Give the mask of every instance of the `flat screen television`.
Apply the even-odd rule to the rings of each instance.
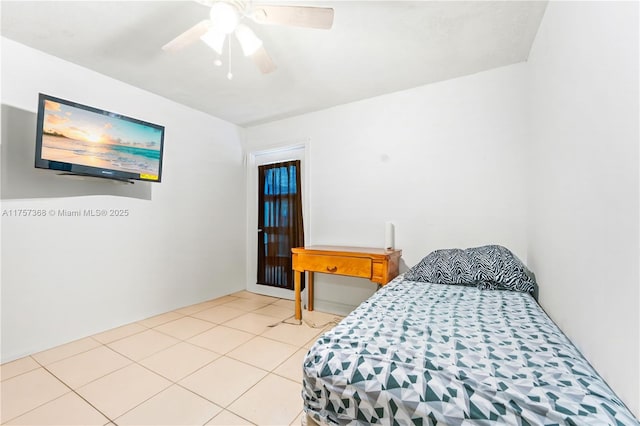
[[[161,182],[164,135],[164,127],[159,125],[47,95],[40,93],[38,107],[35,159],[35,167],[60,171],[64,174],[74,174],[114,179],[130,182],[134,180],[156,182]]]

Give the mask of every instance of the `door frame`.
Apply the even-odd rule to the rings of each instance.
[[[246,290],[251,292],[269,296],[293,300],[295,296],[294,290],[273,287],[257,284],[257,241],[258,209],[258,166],[260,165],[291,160],[301,160],[301,179],[304,229],[306,246],[310,240],[309,171],[309,151],[310,143],[309,139],[304,139],[265,147],[251,151],[247,154],[246,161],[247,208],[246,237],[247,248],[246,257]]]

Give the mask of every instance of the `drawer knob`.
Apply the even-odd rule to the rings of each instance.
[[[327,266],[327,268],[326,268],[328,272],[332,272],[332,273],[337,271],[337,266],[333,266],[331,267]]]

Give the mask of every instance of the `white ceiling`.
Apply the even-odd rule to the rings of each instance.
[[[333,7],[336,13],[332,30],[322,30],[249,24],[261,39],[278,68],[272,74],[262,75],[250,58],[244,58],[236,41],[231,44],[231,68],[235,78],[226,79],[227,65],[214,66],[215,52],[200,41],[176,53],[163,52],[161,47],[176,36],[208,16],[208,8],[193,1],[3,1],[1,5],[1,34],[8,38],[242,126],[252,125],[477,72],[526,60],[546,6],[546,1],[324,1],[314,2],[273,0],[267,3]]]

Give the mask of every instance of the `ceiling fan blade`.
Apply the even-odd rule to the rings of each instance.
[[[296,6],[256,5],[251,14],[252,19],[259,23],[293,26],[309,28],[324,29],[331,29],[334,17],[334,12],[333,8]]]
[[[245,56],[250,56],[258,50],[263,44],[262,40],[258,38],[254,32],[247,26],[243,24],[238,24],[235,30],[235,34],[238,41]]]
[[[211,24],[209,20],[203,20],[183,33],[179,35],[161,48],[166,51],[173,52],[177,51],[191,44],[200,39],[200,37],[206,33],[209,29]]]
[[[267,74],[273,72],[277,67],[273,62],[271,58],[263,47],[259,47],[257,51],[251,55],[255,63],[263,74]]]

